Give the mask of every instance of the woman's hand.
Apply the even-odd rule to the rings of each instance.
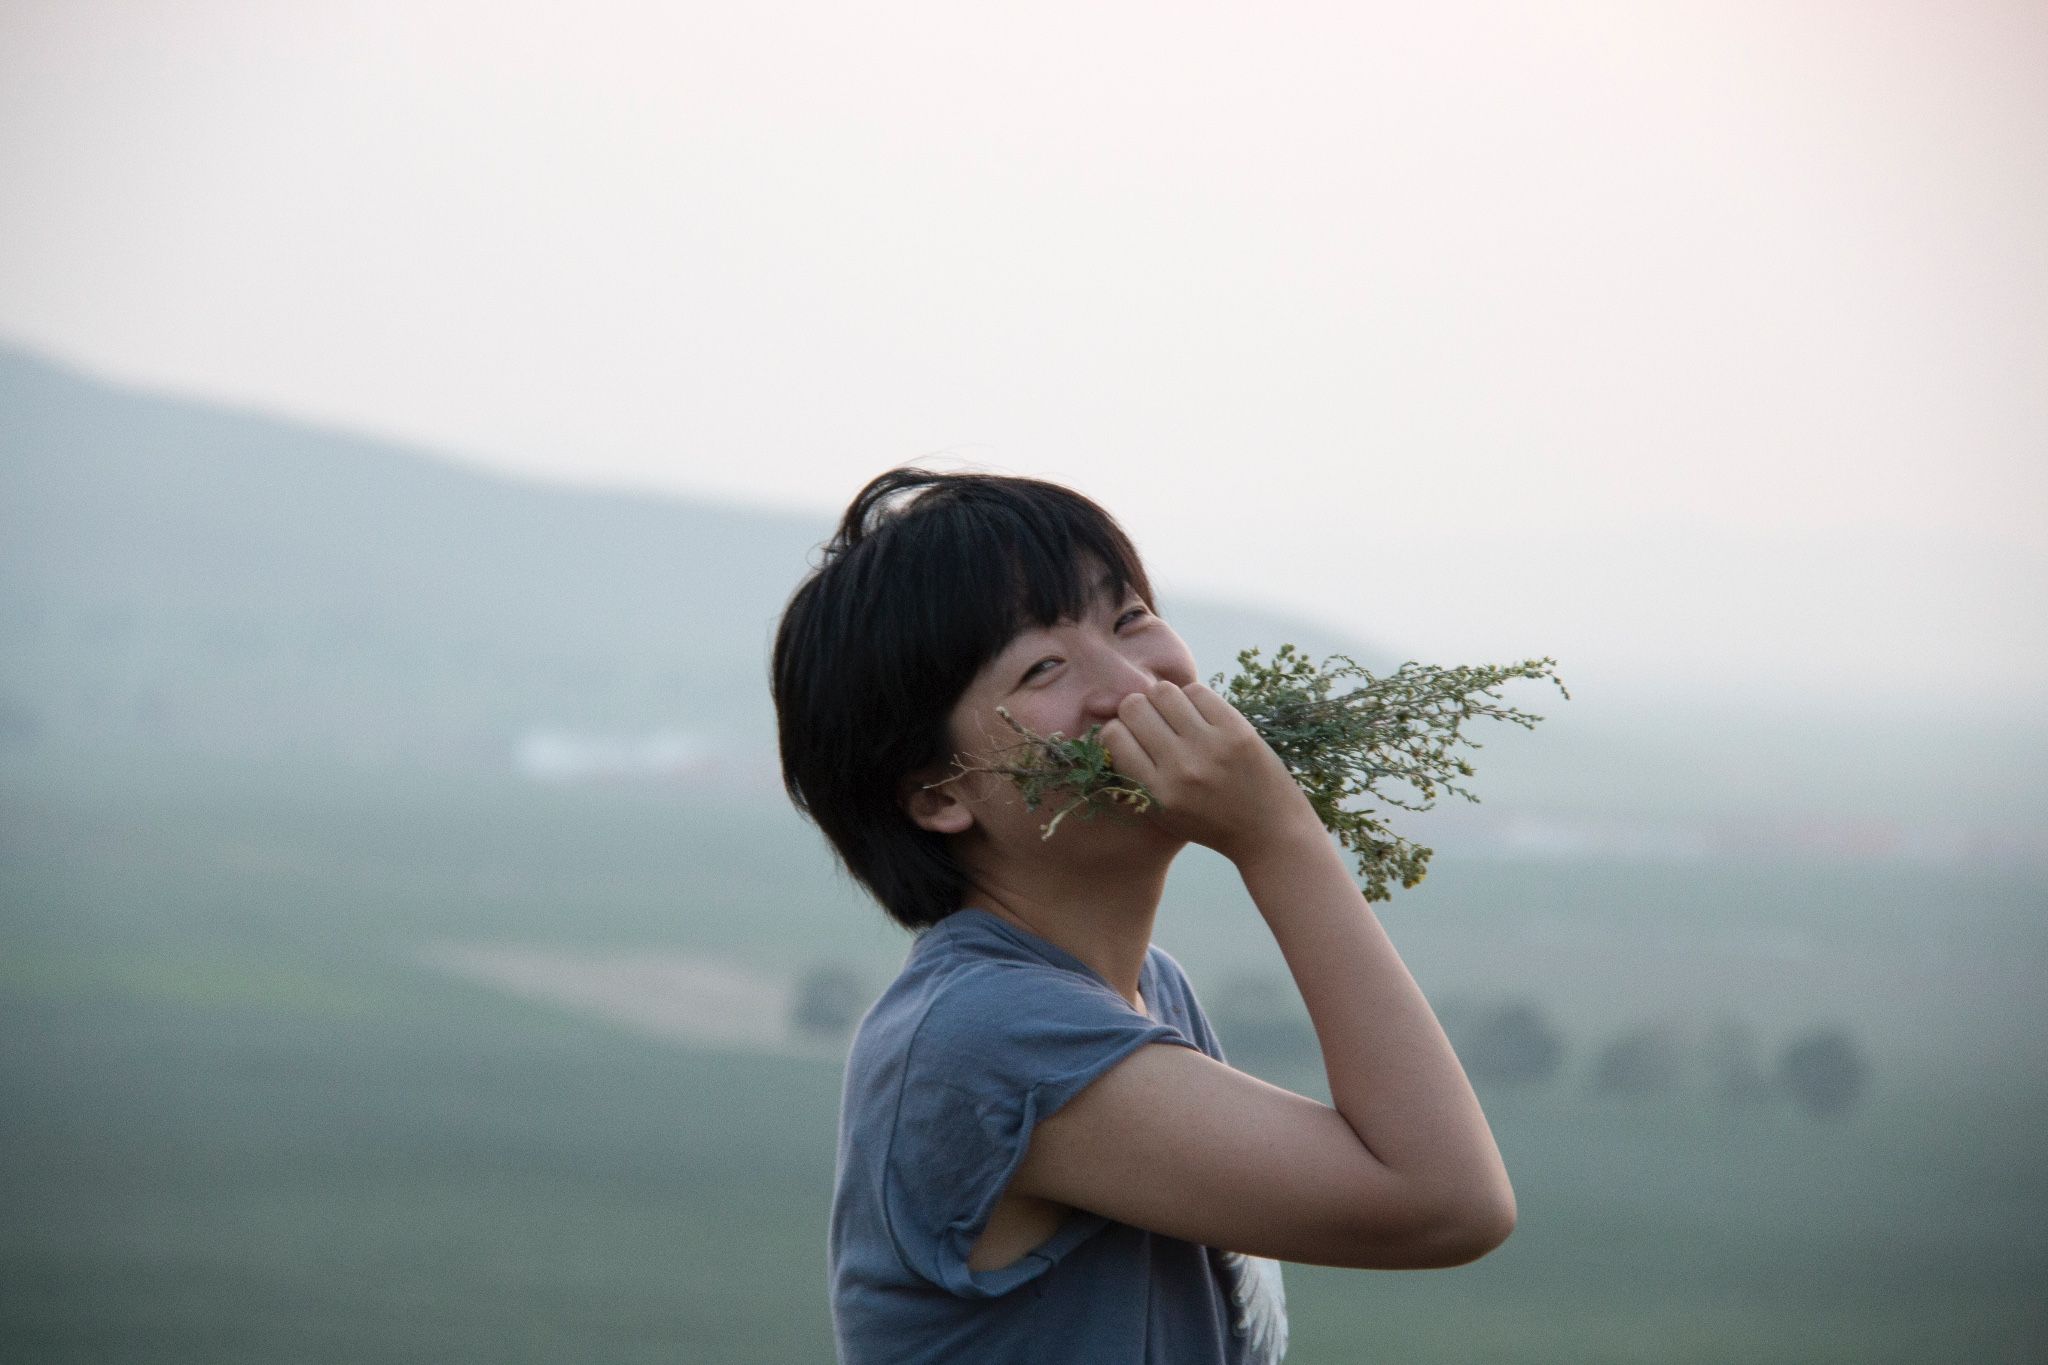
[[[1284,763],[1241,713],[1200,682],[1183,686],[1161,679],[1144,691],[1125,696],[1116,718],[1104,725],[1100,736],[1118,771],[1145,785],[1158,803],[1150,814],[1170,833],[1214,849],[1241,866],[1264,853],[1306,839],[1323,841],[1323,825]]]

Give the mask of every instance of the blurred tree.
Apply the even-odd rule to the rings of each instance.
[[[1453,1010],[1447,1031],[1469,1076],[1476,1083],[1534,1084],[1552,1079],[1562,1064],[1565,1048],[1563,1037],[1536,1001],[1521,1000],[1502,1003],[1474,1011]]]
[[[1868,1085],[1871,1068],[1854,1040],[1841,1028],[1829,1026],[1812,1029],[1789,1042],[1780,1054],[1777,1072],[1780,1087],[1816,1117],[1839,1118],[1857,1105]]]

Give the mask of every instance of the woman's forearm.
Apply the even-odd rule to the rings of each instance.
[[[1341,854],[1326,836],[1294,832],[1236,860],[1244,883],[1278,943],[1315,1026],[1333,1102],[1373,1158],[1448,1220],[1465,1226],[1488,1247],[1505,1237],[1514,1220],[1513,1190],[1481,1106],[1434,1013],[1355,883]]]

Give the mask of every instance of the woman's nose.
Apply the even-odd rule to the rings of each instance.
[[[1123,700],[1134,693],[1143,692],[1157,680],[1157,675],[1119,653],[1112,652],[1103,658],[1091,679],[1086,701],[1087,717],[1091,723],[1104,723],[1115,718]]]

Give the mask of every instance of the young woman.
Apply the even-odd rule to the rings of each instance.
[[[1109,514],[1072,490],[1028,479],[894,469],[863,489],[781,619],[772,664],[785,785],[853,874],[916,939],[901,973],[862,1020],[847,1063],[828,1251],[835,1332],[844,1362],[1073,1362],[1261,1365],[1281,1358],[1287,1330],[1277,1260],[1354,1267],[1433,1267],[1467,1263],[1502,1243],[1515,1222],[1514,1196],[1484,1115],[1441,1028],[1287,769],[1242,716],[1200,683],[1188,648],[1159,614],[1140,558]],[[1183,972],[1150,938],[1170,863],[1189,841],[1229,857],[1282,952],[1317,1030],[1334,1105],[1285,1091],[1230,1067]],[[1035,733],[1075,735],[1096,724],[1117,768],[1156,794],[1153,810],[1068,818],[1050,841],[1010,780],[970,768],[1015,740],[998,707]]]

